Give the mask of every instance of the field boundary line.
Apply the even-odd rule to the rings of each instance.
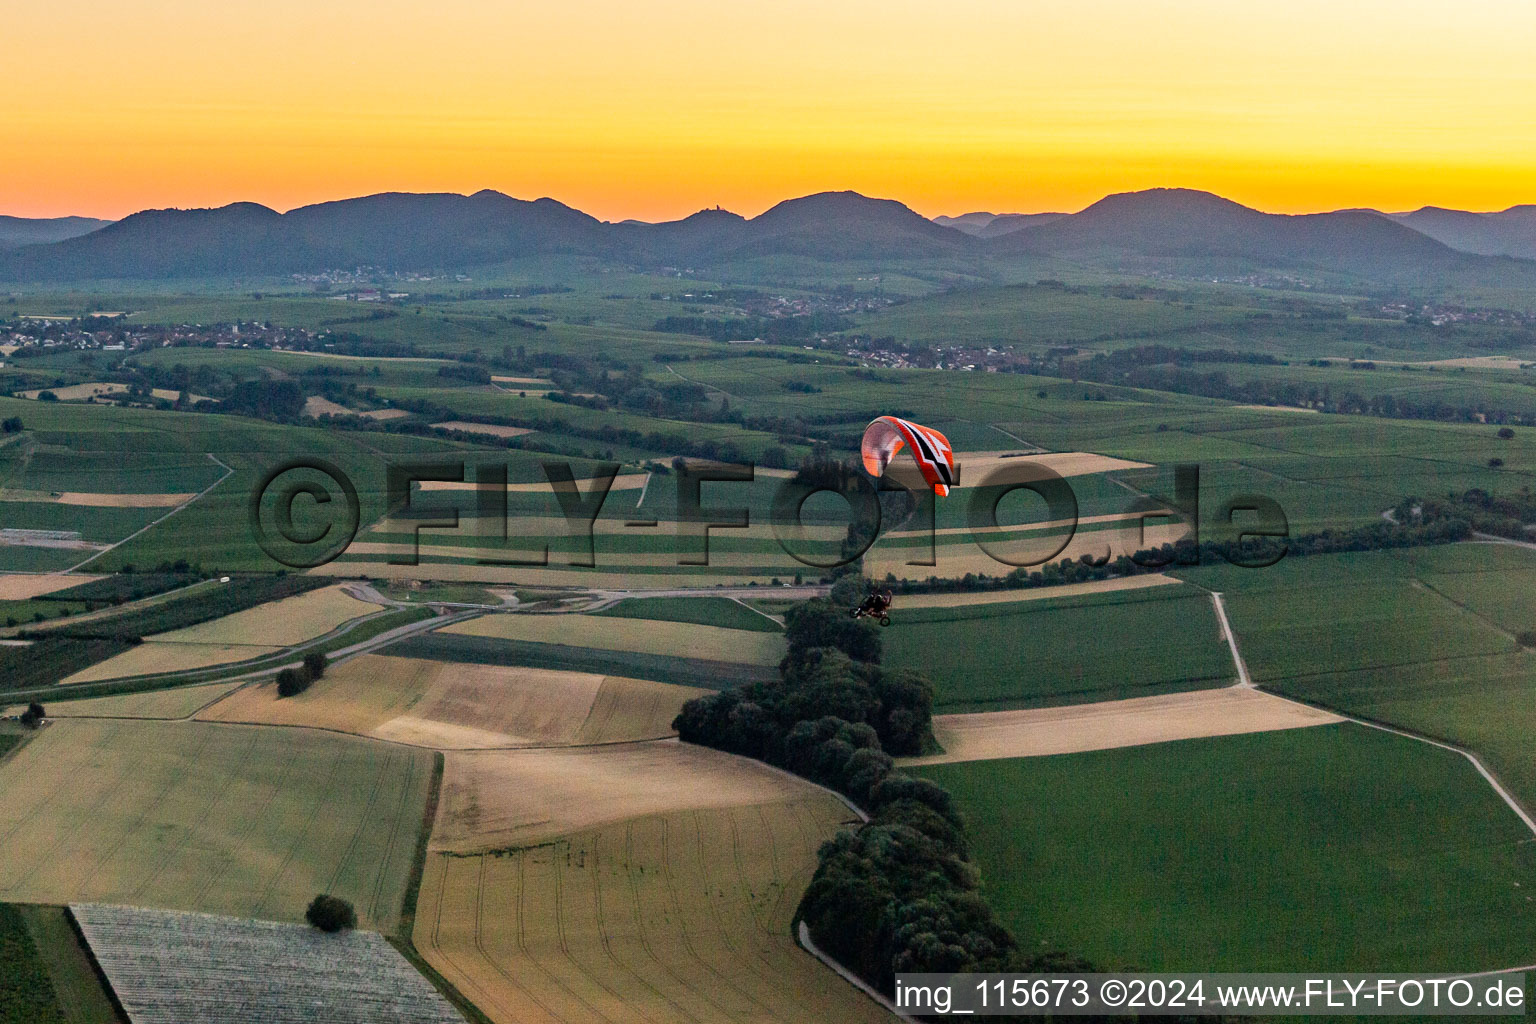
[[[819,949],[811,938],[808,926],[804,921],[799,921],[796,931],[796,938],[799,945],[806,951],[899,1019],[914,1024],[918,1024],[915,1018],[899,1010],[890,1000],[836,960]]]
[[[124,544],[168,519],[202,498],[234,474],[235,470],[223,462],[209,451],[204,456],[225,469],[224,475],[186,501],[174,507],[158,518],[124,538],[96,552],[81,562],[62,571],[64,573],[71,573],[79,570],[86,565],[112,550]]]

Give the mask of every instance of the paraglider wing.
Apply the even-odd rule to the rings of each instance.
[[[938,496],[946,496],[955,482],[953,450],[946,437],[940,432],[895,416],[882,416],[871,422],[864,433],[862,441],[862,455],[865,468],[873,476],[881,476],[903,446],[909,450],[924,479]]]

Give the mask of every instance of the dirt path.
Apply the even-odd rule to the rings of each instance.
[[[1236,639],[1228,618],[1222,594],[1218,592],[1211,592],[1214,609],[1238,673],[1238,687],[1254,688],[1254,684],[1239,650]]]

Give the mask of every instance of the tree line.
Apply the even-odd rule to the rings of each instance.
[[[779,667],[779,678],[698,698],[685,705],[674,724],[682,739],[764,760],[834,789],[868,812],[869,822],[841,832],[819,849],[817,870],[797,912],[818,946],[881,990],[891,993],[896,972],[1090,970],[1083,958],[1063,953],[1025,953],[981,894],[979,872],[970,858],[966,826],[950,794],[936,783],[895,771],[893,757],[936,750],[931,731],[932,686],[920,673],[882,667],[879,630],[867,621],[850,619],[846,610],[862,596],[864,580],[845,574],[827,600],[808,600],[786,614],[788,652]]]

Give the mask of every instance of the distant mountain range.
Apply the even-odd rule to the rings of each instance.
[[[1500,255],[1536,259],[1536,205],[1521,205],[1497,213],[1475,213],[1427,206],[1411,213],[1390,215],[1397,221],[1463,252],[1494,256]]]
[[[764,257],[785,256],[876,264],[905,260],[978,261],[1055,257],[1113,267],[1167,263],[1248,270],[1268,268],[1394,280],[1439,274],[1514,270],[1522,280],[1535,280],[1536,207],[1520,207],[1495,215],[1432,209],[1393,215],[1357,210],[1295,216],[1262,213],[1209,193],[1176,188],[1111,195],[1076,214],[972,214],[928,220],[898,202],[833,191],[785,201],[753,219],[715,208],[667,223],[606,223],[549,198],[521,201],[491,190],[470,195],[390,193],[307,206],[282,214],[251,202],[204,210],[154,210],[109,223],[73,218],[42,223],[0,218],[0,239],[13,223],[44,235],[0,252],[0,280],[35,281],[271,275],[368,265],[404,270],[469,268],[522,257],[573,253],[637,265],[707,267]]]
[[[1071,215],[1060,213],[1014,214],[998,214],[975,212],[952,218],[943,216],[933,218],[935,223],[955,228],[969,235],[984,238],[996,237],[1031,225],[1043,223]]]
[[[51,243],[93,232],[108,225],[111,221],[82,217],[68,217],[33,219],[0,215],[0,249],[39,243]]]

